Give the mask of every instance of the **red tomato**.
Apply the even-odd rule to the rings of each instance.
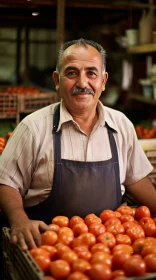
[[[51,261],[49,256],[48,258],[46,255],[36,255],[34,259],[35,261],[38,265],[43,271],[45,273],[47,273],[49,270],[50,265]]]
[[[140,276],[145,275],[146,271],[146,265],[144,260],[143,259],[134,257],[133,259],[132,255],[130,259],[129,257],[129,259],[125,261],[124,265],[124,269],[126,274],[126,276],[130,277],[135,276]]]
[[[47,275],[45,275],[44,278],[44,280],[57,280],[55,278]]]
[[[145,226],[142,226],[145,233],[145,236],[148,237],[155,237],[156,235],[156,224],[152,223],[147,223],[145,224],[143,225]]]
[[[122,224],[124,227],[126,231],[128,228],[132,228],[132,227],[137,225],[135,224],[139,224],[137,223],[135,221],[133,222],[126,222]]]
[[[148,223],[149,225],[149,223],[152,224],[150,223],[154,224],[154,222],[152,218],[150,217],[143,217],[139,220],[139,223],[142,227],[146,224]]]
[[[59,259],[61,260],[56,260],[51,262],[50,265],[49,269],[52,276],[58,279],[61,279],[66,277],[70,274],[71,270],[70,266],[67,261],[63,260]]]
[[[74,217],[73,215],[69,221],[69,224],[70,228],[74,228],[72,227],[74,226],[78,223],[80,222],[84,222],[83,218],[79,217],[81,216],[76,216],[76,214]]]
[[[97,242],[102,243],[106,245],[111,249],[115,246],[116,242],[116,240],[113,234],[109,232],[106,232],[98,236],[97,237]]]
[[[53,245],[57,242],[58,238],[57,232],[56,234],[54,231],[52,231],[48,230],[50,231],[45,231],[45,232],[41,234],[41,239],[42,245]]]
[[[146,206],[141,206],[137,208],[135,212],[135,219],[139,221],[141,218],[146,217],[150,217],[151,215],[149,208]]]
[[[150,244],[154,244],[152,245],[156,246],[156,238],[152,237],[146,237],[146,243]]]
[[[68,246],[62,243],[57,243],[56,242],[55,247],[57,250],[57,255],[60,259],[62,255],[62,254],[67,251],[72,249]]]
[[[141,238],[137,239],[133,242],[132,246],[135,254],[141,254],[142,251],[146,243],[146,239],[144,238]]]
[[[122,205],[120,206],[115,210],[121,213],[122,215],[129,214],[127,215],[132,215],[133,217],[133,213],[134,213],[132,208],[130,206],[124,205]]]
[[[103,224],[99,223],[92,223],[89,227],[89,232],[95,235],[96,236],[97,236],[105,232],[106,230],[105,226]]]
[[[111,280],[116,280],[117,278],[118,276],[120,280],[121,279],[122,280],[122,276],[124,280],[125,276],[126,277],[124,270],[116,270],[112,271],[112,273]]]
[[[74,236],[76,237],[83,233],[87,233],[88,231],[88,226],[83,222],[79,222],[75,224],[72,228],[73,232],[74,232]]]
[[[88,261],[87,261],[83,259],[76,259],[78,260],[74,260],[71,265],[72,271],[75,272],[73,271],[78,271],[84,273],[86,273],[89,269],[90,271],[91,265]]]
[[[136,224],[136,225],[132,227],[127,229],[125,233],[131,238],[132,242],[135,242],[133,241],[139,238],[144,238],[145,236],[145,234],[143,228],[139,225]]]
[[[97,262],[93,264],[92,264],[91,268],[88,272],[88,274],[91,279],[102,280],[110,280],[111,278],[111,274],[112,274],[111,270],[109,266],[104,264],[101,262]]]
[[[124,233],[125,231],[124,227],[120,224],[113,224],[115,225],[110,225],[106,227],[106,231],[109,232],[110,232],[114,235],[116,236],[116,235],[120,233]]]
[[[39,247],[42,248],[49,252],[50,256],[51,261],[52,260],[55,260],[57,257],[57,251],[56,247],[48,245],[43,245]]]
[[[121,222],[120,219],[115,217],[116,218],[111,218],[109,219],[104,223],[105,227],[113,225],[120,224],[121,226]]]
[[[49,227],[54,231],[57,233],[59,232],[57,231],[61,228],[56,224],[49,224]]]
[[[133,254],[133,249],[131,245],[123,244],[118,244],[114,246],[112,250],[112,254],[114,254],[114,253],[119,251],[120,253],[125,252],[131,254]]]
[[[73,249],[77,254],[79,259],[83,259],[87,261],[91,261],[90,260],[92,256],[92,254],[86,247],[82,246],[78,246],[80,247],[76,247]]]
[[[62,253],[61,259],[65,260],[66,261],[70,264],[75,260],[79,259],[78,258],[78,255],[76,254],[77,253],[72,250],[67,250],[66,252]]]
[[[119,218],[121,222],[122,223],[129,222],[133,222],[134,221],[134,217],[133,216],[128,214],[123,214],[125,215],[121,215]]]
[[[120,218],[121,217],[121,213],[117,211],[114,211],[115,216],[116,218]]]
[[[156,254],[156,246],[153,246],[153,244],[145,244],[145,246],[143,248],[141,253],[142,257],[144,257],[149,254]]]
[[[84,233],[80,235],[77,239],[79,239],[82,245],[85,245],[89,248],[93,246],[96,242],[96,238],[94,234],[87,232],[89,233]]]
[[[87,226],[89,226],[91,224],[96,222],[97,223],[102,223],[102,222],[101,218],[92,213],[93,214],[88,214],[85,218],[84,220]]]
[[[144,260],[146,264],[146,268],[147,272],[156,272],[156,254],[149,254],[145,256],[144,259]]]
[[[123,269],[125,261],[129,259],[131,256],[131,254],[127,252],[122,252],[121,254],[121,251],[117,251],[113,254],[112,259],[112,266],[113,270],[118,269]]]
[[[45,256],[50,257],[50,253],[46,250],[45,249],[40,247],[35,247],[37,248],[34,248],[30,250],[29,251],[29,252],[34,259],[37,255],[47,255]]]
[[[90,280],[88,276],[81,272],[77,271],[73,272],[67,277],[67,280]]]
[[[101,263],[108,265],[111,269],[112,263],[112,257],[109,253],[103,252],[97,252],[93,253],[91,260],[90,259],[91,264],[98,262],[103,262]]]
[[[102,243],[97,243],[91,247],[90,251],[93,255],[93,253],[101,251],[102,252],[110,253],[110,250],[108,246]]]
[[[116,244],[124,244],[131,245],[131,238],[129,236],[125,234],[119,234],[121,233],[118,234],[115,236],[116,240]]]
[[[100,214],[100,217],[103,223],[105,223],[108,219],[112,218],[116,218],[115,217],[114,211],[107,209],[103,210]]]
[[[58,232],[58,241],[61,242],[66,245],[70,245],[74,238],[74,234],[72,229],[68,227],[64,227],[66,226],[62,227],[61,227]]]
[[[53,218],[51,222],[52,224],[56,224],[60,227],[68,227],[69,225],[69,221],[68,217],[64,216],[57,216]]]

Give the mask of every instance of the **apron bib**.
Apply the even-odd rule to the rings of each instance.
[[[59,104],[54,114],[54,124],[53,128],[54,142],[54,161],[55,159],[54,176],[52,190],[48,198],[44,201],[34,206],[25,209],[26,212],[31,219],[42,220],[48,224],[50,224],[53,217],[60,215],[66,216],[70,218],[75,215],[78,215],[84,218],[87,214],[92,213],[98,215],[105,209],[115,210],[121,203],[122,198],[119,174],[119,166],[117,149],[113,133],[114,132],[106,123],[108,132],[112,154],[112,158],[106,161],[90,162],[72,161],[74,160],[61,159],[61,131],[57,132],[60,116],[60,106]]]

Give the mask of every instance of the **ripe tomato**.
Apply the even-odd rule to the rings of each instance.
[[[57,233],[59,232],[57,231],[61,228],[56,224],[49,224],[50,229],[51,229]]]
[[[122,205],[120,206],[115,210],[121,213],[123,215],[127,214],[133,216],[133,212],[134,213],[132,208],[130,206],[124,205]]]
[[[101,219],[104,224],[108,219],[112,218],[116,218],[115,217],[114,211],[107,209],[106,209],[102,211],[99,216],[100,216]]]
[[[88,214],[84,219],[85,222],[88,227],[90,224],[97,222],[95,223],[102,223],[102,222],[101,218],[92,213],[90,214]]]
[[[101,262],[96,262],[92,264],[91,268],[88,272],[88,274],[91,279],[102,280],[109,280],[111,279],[111,275],[112,273],[110,267],[108,265],[104,264]]]
[[[121,215],[119,218],[121,222],[122,223],[129,222],[133,222],[134,221],[134,217],[133,216],[128,214],[123,214],[125,215]]]
[[[62,254],[61,259],[65,260],[66,261],[70,264],[75,260],[79,259],[78,258],[78,256],[75,251],[71,250],[68,250],[63,253]]]
[[[113,225],[120,224],[121,226],[121,222],[120,219],[115,217],[116,218],[112,218],[108,219],[105,223],[104,221],[105,228],[106,227]]]
[[[156,246],[153,246],[153,244],[145,244],[145,246],[143,248],[141,253],[142,257],[144,257],[149,254],[156,254]]]
[[[146,243],[150,244],[154,244],[152,245],[156,246],[156,238],[152,237],[146,237]]]
[[[84,233],[80,235],[79,236],[77,239],[80,240],[81,244],[84,245],[85,245],[89,248],[93,246],[96,242],[96,238],[95,235],[89,232],[88,233]]]
[[[56,224],[60,227],[68,227],[69,225],[69,221],[68,217],[64,216],[57,216],[53,218],[51,222],[52,224]]]
[[[92,254],[96,252],[100,252],[98,251],[103,252],[110,253],[110,250],[108,246],[102,243],[97,243],[91,247],[90,251]]]
[[[55,246],[56,250],[57,248],[57,257],[60,258],[61,258],[62,254],[67,251],[72,249],[68,246],[64,244],[59,242],[60,243],[56,243]]]
[[[76,237],[83,233],[87,233],[88,231],[88,226],[83,222],[79,222],[75,224],[72,228],[73,232],[74,232],[74,236]]]
[[[111,269],[112,263],[112,258],[111,254],[104,252],[97,252],[93,253],[91,260],[90,259],[91,264],[98,262],[103,262],[101,263],[108,265]]]
[[[115,246],[116,242],[116,240],[114,236],[111,232],[106,232],[102,234],[97,236],[97,242],[102,243],[106,245],[111,249]]]
[[[45,231],[45,232],[41,234],[41,239],[42,245],[53,245],[57,242],[58,238],[57,232],[56,234],[54,231],[48,230],[50,231]]]
[[[58,241],[66,245],[70,245],[74,238],[74,234],[72,229],[68,227],[61,227],[58,232]]]
[[[50,257],[50,253],[46,250],[45,249],[40,247],[35,247],[37,248],[34,248],[30,250],[29,251],[29,252],[34,259],[37,255],[47,255],[45,256]]]
[[[145,224],[149,223],[147,224],[151,223],[149,224],[154,224],[154,222],[152,218],[150,217],[143,217],[139,220],[139,224],[143,227]]]
[[[97,236],[105,232],[106,230],[105,226],[103,224],[99,223],[92,223],[89,227],[89,232],[95,235],[96,236]]]
[[[137,208],[135,212],[135,219],[139,221],[141,218],[146,217],[150,217],[151,215],[149,208],[146,206],[141,206]]]
[[[147,272],[156,272],[156,254],[149,254],[145,256],[144,259],[144,260],[146,264],[146,268]]]
[[[115,216],[116,218],[120,218],[121,217],[121,213],[117,211],[114,211]]]
[[[135,254],[141,254],[142,251],[146,243],[146,238],[138,238],[140,239],[136,239],[133,243],[132,246]]]
[[[55,278],[47,275],[45,275],[44,278],[44,280],[57,280]]]
[[[51,261],[52,260],[55,260],[57,257],[57,251],[56,247],[48,245],[41,245],[40,248],[42,248],[49,252],[50,256]]]
[[[57,279],[61,279],[66,277],[70,274],[71,270],[70,266],[67,261],[63,260],[59,259],[61,260],[56,260],[51,262],[49,268],[50,272],[53,277]]]
[[[131,222],[126,222],[122,224],[124,227],[126,232],[127,229],[132,227],[136,225],[137,224],[139,223],[137,221],[137,223],[135,221]]]
[[[80,246],[79,247],[75,247],[73,250],[77,253],[79,259],[83,259],[87,261],[91,261],[90,260],[92,256],[92,253],[86,248],[88,247]]]
[[[118,276],[120,280],[121,279],[122,279],[123,276],[123,280],[124,279],[126,275],[125,274],[124,270],[116,270],[112,271],[112,273],[111,280],[115,279],[116,280],[117,278]]]
[[[113,224],[115,225],[110,225],[106,227],[106,231],[109,232],[110,232],[114,235],[121,233],[124,233],[125,231],[124,227],[122,226],[124,225],[118,224]]]
[[[45,274],[46,273],[49,271],[50,264],[51,262],[50,257],[49,257],[45,255],[36,255],[34,258],[35,261]]]
[[[90,271],[91,265],[88,261],[87,261],[83,259],[76,259],[78,260],[74,260],[71,265],[72,271],[75,272],[73,271],[78,271],[84,273],[86,273],[89,269]]]
[[[122,252],[121,254],[121,251],[117,251],[113,254],[112,259],[112,268],[113,270],[118,269],[123,269],[125,261],[131,257],[131,254],[127,252]]]
[[[144,260],[143,259],[134,257],[133,259],[132,255],[128,260],[126,260],[124,264],[124,268],[126,275],[126,276],[130,277],[135,276],[140,276],[145,275],[146,271],[146,265]]]
[[[152,223],[147,223],[142,226],[145,233],[145,236],[148,237],[155,237],[156,235],[156,224]]]
[[[131,245],[131,238],[129,236],[125,234],[119,234],[121,233],[118,234],[115,236],[116,240],[116,244],[124,244]]]
[[[119,251],[120,253],[125,252],[131,254],[133,253],[133,249],[131,245],[123,244],[118,244],[114,246],[112,250],[112,254],[114,254],[114,253]]]
[[[139,225],[135,224],[137,225],[133,226],[132,227],[127,229],[125,233],[131,238],[132,242],[135,242],[133,241],[139,238],[144,238],[145,236],[145,234],[143,228]]]
[[[69,221],[69,227],[72,228],[73,228],[73,225],[74,227],[77,223],[81,222],[84,222],[83,218],[79,217],[81,216],[76,216],[76,214],[74,217],[73,215]]]
[[[73,272],[67,277],[67,280],[90,280],[88,276],[81,272],[77,271]]]

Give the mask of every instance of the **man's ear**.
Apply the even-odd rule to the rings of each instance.
[[[108,78],[108,72],[105,72],[103,78],[103,84],[102,82],[103,86],[102,84],[102,90],[104,91],[105,90],[105,86]]]
[[[55,83],[55,88],[58,93],[59,89],[59,75],[57,71],[54,71],[52,75],[53,79]]]

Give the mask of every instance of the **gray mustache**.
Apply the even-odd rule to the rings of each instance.
[[[71,92],[71,95],[75,95],[81,92],[89,93],[90,94],[94,95],[94,91],[92,89],[86,88],[80,88],[76,87],[78,88],[73,88]]]

